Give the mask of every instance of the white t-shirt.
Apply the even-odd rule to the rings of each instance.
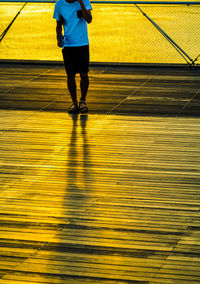
[[[62,15],[64,22],[63,24],[64,28],[64,43],[63,47],[72,46],[82,46],[87,45],[89,44],[87,27],[87,23],[84,18],[78,18],[77,13],[78,9],[80,12],[81,8],[81,7],[78,1],[72,2],[74,3],[69,3],[64,0],[58,0],[55,5],[54,13],[53,18],[57,20],[58,21],[60,20]],[[84,3],[87,10],[91,10],[92,8],[90,2],[90,0],[83,0],[83,4]]]

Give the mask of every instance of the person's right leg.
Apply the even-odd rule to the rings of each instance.
[[[66,47],[65,46],[62,50],[65,68],[67,75],[67,84],[73,104],[68,110],[69,113],[78,113],[79,111],[78,105],[77,102],[76,83],[75,78],[76,74],[76,70],[74,70],[76,59],[74,52],[74,48]]]
[[[75,78],[76,74],[72,73],[68,73],[67,76],[67,81],[68,89],[70,93],[72,101],[75,104],[77,104],[77,98],[76,87],[76,83]]]
[[[74,73],[67,73],[67,79],[68,89],[70,93],[73,104],[72,104],[70,108],[69,106],[68,113],[72,114],[77,113],[79,113],[79,109],[77,101],[76,84],[75,78],[76,74]]]

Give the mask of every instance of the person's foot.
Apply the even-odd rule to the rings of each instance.
[[[79,108],[77,104],[78,103],[73,103],[68,110],[68,113],[71,114],[78,114],[79,112]]]
[[[80,113],[87,113],[88,112],[88,108],[85,101],[80,101],[79,105],[79,109]]]

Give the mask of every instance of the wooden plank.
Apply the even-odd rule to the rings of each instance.
[[[141,67],[141,69],[135,68],[121,68],[117,69],[107,68],[105,70],[93,68],[90,73],[90,86],[88,96],[88,102],[91,113],[107,113],[138,114],[142,115],[147,114],[156,115],[160,114],[165,115],[176,115],[183,114],[199,116],[200,111],[199,98],[200,79],[199,78],[199,70],[164,69],[152,68],[145,69]],[[0,74],[0,107],[6,109],[6,108],[19,109],[40,109],[65,111],[71,100],[67,90],[66,77],[63,66],[50,68],[40,67],[26,67],[26,70],[20,66],[15,68],[8,65],[3,65]],[[80,96],[80,89],[79,85],[80,79],[77,74],[77,82],[78,96]]]
[[[0,197],[0,283],[110,283],[200,283],[199,256],[199,194],[200,172],[199,159],[200,126],[198,117],[131,116],[96,114],[70,116],[63,112],[9,110],[0,110],[0,182],[1,186]],[[104,104],[109,112],[111,105],[122,107],[121,101],[131,94],[127,90],[133,82],[133,89],[147,81],[153,74],[138,72],[115,72],[107,70],[104,75],[94,71],[93,77],[94,83],[91,87],[95,93],[94,85],[98,82],[98,95],[103,93],[104,86],[109,96]],[[169,82],[182,83],[186,77],[185,88],[190,86],[191,94],[197,90],[199,77],[195,75],[190,85],[190,76],[181,71],[177,72],[178,79],[173,77],[173,72],[163,72],[158,81],[152,81],[152,89],[163,80],[163,87],[158,86],[159,93]],[[58,70],[58,75],[53,69],[50,78],[45,74],[38,79],[36,70],[32,83],[27,82],[26,88],[30,85],[29,94],[41,84],[40,92],[35,95],[42,99],[42,90],[52,84],[55,75],[61,80],[64,76],[63,70]],[[110,99],[111,89],[119,87],[113,103]],[[57,83],[52,89],[52,98],[56,99]],[[22,99],[25,93],[15,89]],[[125,82],[121,89],[119,83],[122,78]],[[49,95],[44,90],[46,101]],[[7,73],[18,72],[7,69]],[[20,69],[21,77],[25,70]],[[96,95],[90,99],[95,101]],[[20,90],[26,90],[21,85]]]

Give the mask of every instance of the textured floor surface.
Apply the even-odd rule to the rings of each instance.
[[[119,72],[115,75],[110,73],[103,78],[99,71],[93,71],[89,103],[91,111],[88,115],[79,115],[71,116],[61,109],[68,101],[59,102],[55,101],[51,104],[59,107],[56,112],[49,109],[49,91],[48,86],[46,97],[44,93],[47,78],[42,75],[29,80],[29,73],[24,71],[26,83],[21,75],[13,82],[13,90],[4,71],[5,84],[1,84],[1,95],[8,95],[2,102],[7,102],[0,111],[0,261],[0,283],[5,284],[61,283],[65,284],[100,283],[110,284],[119,283],[200,283],[200,195],[199,191],[200,177],[200,119],[196,113],[192,116],[181,116],[175,113],[171,116],[150,115],[128,115],[114,114],[114,111],[123,110],[124,102],[133,100],[125,99],[133,93],[128,77],[126,83],[120,82],[116,88],[116,79],[123,75]],[[109,94],[118,94],[114,105],[107,99],[102,104],[94,100],[93,85]],[[190,86],[188,94],[198,94],[198,76],[191,84],[187,80],[182,83]],[[63,93],[64,83],[59,78],[52,88],[52,97],[56,92]],[[184,110],[189,110],[195,100],[191,100],[184,104]],[[11,103],[16,102],[15,108],[8,105],[9,97],[13,96]],[[24,104],[35,106],[35,110],[26,110]],[[39,89],[38,84],[39,78],[43,79]],[[105,104],[104,112],[98,111]],[[161,103],[160,111],[166,109]],[[21,100],[24,109],[19,109]],[[41,94],[37,96],[40,91],[44,94],[44,101]],[[24,92],[24,99],[19,96]],[[119,99],[119,89],[122,95]],[[142,78],[140,85],[144,84]],[[32,89],[32,95],[28,93]],[[180,83],[178,89],[182,88]]]
[[[88,95],[88,101],[90,113],[129,114],[150,115],[200,115],[200,70],[192,70],[177,68],[146,68],[142,67],[128,68],[102,68],[98,69],[93,67],[90,73],[90,85]],[[45,67],[23,66],[1,65],[0,74],[0,108],[47,110],[51,110],[66,111],[71,102],[67,89],[65,69],[62,67],[49,66]],[[79,77],[77,74],[77,82],[78,96],[80,98]]]

